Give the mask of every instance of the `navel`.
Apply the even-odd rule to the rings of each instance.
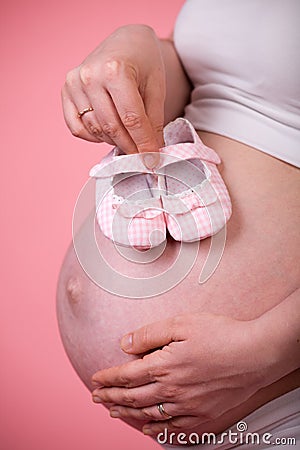
[[[68,280],[66,288],[68,299],[70,304],[76,304],[80,302],[82,292],[81,285],[79,279],[76,277],[72,277]]]

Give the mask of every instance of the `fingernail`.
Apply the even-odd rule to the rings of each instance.
[[[160,157],[159,159],[159,154],[158,152],[154,152],[152,153],[146,153],[142,155],[144,165],[149,169],[154,169],[159,163]]]
[[[93,396],[93,402],[96,403],[102,403],[102,402],[101,398],[97,396]]]
[[[153,430],[149,427],[148,426],[144,426],[142,430],[145,435],[150,435],[154,434]]]
[[[121,417],[120,412],[117,410],[115,410],[111,409],[110,412],[110,416],[114,418],[118,418]]]
[[[121,341],[121,348],[126,351],[130,350],[132,347],[133,340],[133,336],[131,333],[124,336]]]

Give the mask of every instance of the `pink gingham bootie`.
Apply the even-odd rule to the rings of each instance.
[[[231,203],[229,195],[223,180],[217,168],[217,164],[221,162],[219,156],[210,148],[204,145],[193,127],[186,119],[179,118],[166,126],[164,130],[164,138],[166,146],[161,150],[161,154],[167,156],[165,164],[163,160],[157,172],[164,176],[159,178],[162,204],[165,214],[165,219],[168,231],[175,240],[186,242],[190,242],[205,238],[215,234],[222,229],[231,216]]]
[[[104,235],[119,245],[147,249],[160,245],[166,238],[166,227],[160,199],[156,189],[151,188],[157,185],[156,176],[144,166],[140,154],[125,155],[117,146],[107,155],[103,159],[100,164],[94,165],[89,175],[96,178],[96,207],[97,221]]]

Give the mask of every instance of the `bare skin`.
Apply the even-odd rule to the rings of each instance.
[[[93,390],[91,379],[93,373],[101,369],[120,365],[136,357],[121,351],[120,342],[123,335],[149,323],[157,321],[157,314],[162,319],[189,312],[219,314],[244,321],[253,320],[279,304],[298,288],[299,278],[299,268],[294,263],[298,258],[299,238],[299,211],[298,206],[299,174],[297,169],[260,152],[226,138],[206,133],[200,133],[204,142],[217,150],[224,162],[222,174],[229,189],[233,202],[233,215],[228,225],[228,237],[225,251],[220,265],[214,275],[203,285],[198,285],[198,278],[210,240],[203,243],[196,265],[182,283],[172,290],[160,296],[144,300],[130,300],[117,297],[105,292],[90,281],[81,268],[72,249],[68,253],[62,269],[58,289],[58,316],[63,340],[67,351],[75,368],[89,389]],[[209,430],[221,431],[262,404],[298,386],[299,373],[293,372],[282,379],[261,390],[219,418],[194,428],[198,433]],[[175,256],[179,245],[175,241],[169,241],[166,253],[155,264],[155,268],[127,263],[126,270],[127,275],[149,276],[149,271],[159,271],[165,268]],[[99,233],[98,238],[105,255],[113,252],[113,244]],[[140,430],[146,422],[128,418],[123,419]],[[113,256],[117,268],[122,268],[123,260],[114,251]],[[248,356],[255,365],[257,356],[249,352]],[[209,341],[215,337],[204,334],[202,338]],[[188,426],[179,431],[191,430]],[[283,182],[287,188],[282,190]]]
[[[101,401],[124,420],[141,430],[146,421],[152,435],[167,424],[169,430],[184,431],[221,431],[264,403],[296,387],[299,374],[294,371],[298,368],[297,317],[299,310],[299,271],[297,263],[299,243],[299,170],[243,144],[218,135],[200,132],[203,142],[217,151],[223,162],[220,170],[230,192],[233,204],[233,214],[229,223],[226,249],[220,265],[214,275],[203,285],[198,285],[198,277],[209,247],[209,239],[203,242],[194,268],[176,288],[157,297],[144,300],[133,300],[117,297],[102,290],[89,280],[79,264],[71,247],[68,252],[59,278],[57,311],[62,337],[73,365],[90,390],[94,389],[91,378],[106,386],[93,391],[94,401]],[[66,123],[74,135],[95,142],[103,141],[120,146],[127,152],[157,151],[161,141],[163,123],[181,115],[190,93],[190,85],[170,41],[159,41],[149,27],[135,25],[119,29],[92,52],[81,65],[69,73],[62,94]],[[167,269],[178,253],[178,243],[170,240],[164,253],[155,263],[144,265],[129,263],[116,253],[112,244],[98,232],[97,237],[101,250],[115,268],[130,276],[148,277]],[[154,322],[148,329],[149,342],[135,341],[136,348],[126,354],[120,347],[121,338],[126,334]],[[157,416],[155,404],[162,401],[174,418],[166,422]],[[147,378],[147,365],[149,361],[161,375],[161,382]],[[143,357],[138,353],[151,351],[140,362],[140,369],[129,374],[132,360]],[[93,110],[79,118],[76,113],[91,105]],[[228,367],[235,370],[228,377],[224,375]],[[132,52],[132,41],[141,45]],[[169,377],[166,384],[162,376],[163,370]],[[156,63],[148,65],[149,54]],[[183,353],[176,353],[182,346],[186,342]],[[171,317],[175,318],[168,322],[157,322]],[[152,351],[163,345],[163,351]],[[154,329],[157,338],[150,338]],[[221,352],[219,343],[226,343]],[[180,387],[177,382],[184,373]],[[169,355],[163,362],[161,355]]]
[[[106,142],[120,147],[127,153],[142,152],[156,152],[163,143],[163,125],[182,114],[184,106],[188,101],[191,87],[175,51],[172,41],[166,40],[159,40],[151,28],[144,25],[129,25],[118,29],[96,48],[85,60],[82,64],[69,72],[62,90],[62,103],[66,124],[74,136],[93,142]],[[79,118],[77,113],[88,106],[93,106],[93,110]],[[154,167],[159,160],[155,160],[151,165],[147,164],[149,168]]]

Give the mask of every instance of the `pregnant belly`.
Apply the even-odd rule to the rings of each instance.
[[[228,224],[226,247],[218,268],[205,284],[199,284],[198,278],[210,245],[209,239],[202,242],[195,265],[182,282],[172,289],[158,296],[145,299],[128,299],[106,292],[91,281],[78,262],[73,247],[69,248],[60,273],[57,294],[57,311],[60,330],[65,349],[75,369],[87,387],[91,389],[91,375],[98,370],[126,362],[134,357],[122,353],[119,346],[120,339],[124,334],[148,323],[184,312],[199,311],[222,314],[245,320],[257,317],[281,301],[297,288],[299,277],[299,269],[297,263],[299,243],[299,205],[298,196],[300,185],[299,170],[251,148],[223,137],[205,133],[201,136],[204,142],[216,150],[224,161],[220,169],[231,195],[233,206],[233,214]],[[118,254],[110,241],[97,231],[98,244],[116,270],[129,276],[148,277],[166,270],[176,258],[180,245],[170,239],[164,253],[152,264],[131,263]],[[240,414],[249,413],[253,408],[293,387],[292,375],[283,382],[275,384],[272,390],[245,405]]]

